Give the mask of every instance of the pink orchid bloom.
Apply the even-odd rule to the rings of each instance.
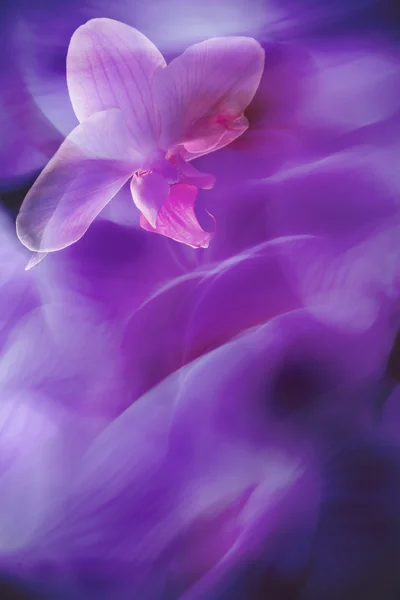
[[[244,37],[212,38],[192,46],[168,65],[159,51],[144,35],[128,25],[105,18],[92,19],[76,30],[69,45],[67,60],[67,82],[72,105],[80,124],[70,133],[38,178],[23,202],[17,221],[17,234],[22,243],[35,253],[29,266],[37,264],[46,253],[63,249],[80,239],[96,217],[130,178],[133,202],[141,212],[140,223],[143,229],[161,234],[193,247],[207,247],[213,234],[202,230],[193,211],[198,188],[210,189],[215,183],[214,176],[197,171],[188,161],[223,147],[241,135],[249,126],[243,113],[258,89],[264,66],[264,51],[255,39]]]

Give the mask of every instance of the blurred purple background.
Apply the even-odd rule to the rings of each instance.
[[[400,452],[399,448],[400,210],[400,9],[395,2],[367,0],[147,0],[3,0],[0,11],[0,198],[4,208],[0,215],[0,599],[144,600],[397,600],[400,596]],[[13,221],[29,188],[76,122],[66,87],[65,62],[69,39],[76,28],[93,17],[111,17],[136,27],[153,41],[169,61],[191,44],[213,36],[244,35],[259,39],[266,52],[265,71],[258,92],[246,112],[250,129],[229,146],[195,161],[198,168],[217,176],[215,189],[199,192],[196,208],[200,219],[206,208],[216,218],[217,232],[209,248],[196,250],[142,230],[127,187],[122,190],[75,245],[50,256],[29,272],[23,271],[31,255],[17,240]]]

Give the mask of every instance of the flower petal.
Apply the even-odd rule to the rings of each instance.
[[[211,38],[190,47],[180,56],[172,61],[165,69],[157,73],[154,79],[154,96],[161,115],[161,131],[160,144],[165,149],[182,143],[191,152],[207,153],[230,142],[247,128],[247,122],[242,118],[243,112],[254,96],[261,79],[264,63],[264,51],[258,42],[251,38],[241,37]],[[226,140],[221,144],[224,135]]]
[[[156,222],[156,227],[152,227],[142,214],[140,220],[140,224],[143,229],[152,232],[159,233],[176,241],[196,248],[200,247],[207,248],[214,234],[213,232],[206,232],[200,226],[197,220],[194,210],[194,206],[197,194],[197,188],[193,186],[184,184],[178,184],[170,187],[170,193],[165,203],[158,214]]]
[[[105,18],[97,18],[89,21],[77,29],[71,39],[67,59],[67,80],[71,101],[78,120],[83,121],[94,113],[111,108],[118,108],[122,110],[139,148],[145,145],[152,148],[157,131],[157,115],[153,105],[151,85],[154,74],[166,66],[164,58],[154,45],[142,34],[135,29],[123,23]]]
[[[248,119],[243,115],[242,115],[230,123],[228,128],[218,123],[219,129],[214,128],[214,134],[212,133],[207,137],[199,139],[195,139],[186,143],[182,151],[182,155],[187,161],[199,157],[212,151],[213,152],[231,143],[248,129],[249,125]]]
[[[190,185],[203,189],[211,189],[215,186],[216,179],[214,175],[206,173],[199,171],[189,163],[188,163],[178,154],[176,158],[176,162],[179,175],[179,179],[180,183],[184,183]]]
[[[33,252],[51,252],[65,248],[80,239],[95,218],[119,190],[138,167],[142,158],[134,149],[121,112],[117,109],[94,114],[88,121],[77,126],[66,139],[40,175],[23,202],[17,221],[17,234],[22,243]]]
[[[27,271],[29,270],[44,260],[44,259],[47,255],[47,252],[34,252],[25,269]]]
[[[157,215],[159,211],[168,197],[170,188],[166,179],[161,174],[154,172],[142,175],[135,175],[131,181],[131,191],[134,203],[151,225],[156,228],[156,223]]]

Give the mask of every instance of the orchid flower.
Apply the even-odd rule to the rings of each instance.
[[[261,79],[264,63],[264,51],[255,39],[244,37],[213,38],[193,45],[167,65],[159,50],[141,33],[128,25],[105,18],[96,18],[79,27],[72,36],[67,54],[67,81],[71,102],[79,124],[68,136],[42,172],[24,200],[17,221],[17,234],[22,243],[35,253],[29,266],[38,263],[46,253],[63,249],[80,239],[100,212],[130,178],[133,201],[141,213],[139,225],[146,230],[158,233],[193,247],[207,247],[213,234],[202,230],[195,216],[194,205],[198,188],[211,189],[215,182],[214,176],[199,172],[190,164],[191,160],[229,144],[248,128],[248,122],[243,113],[255,94]]]

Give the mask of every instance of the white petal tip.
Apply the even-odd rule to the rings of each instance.
[[[35,252],[32,256],[27,265],[25,268],[25,272],[29,270],[38,264],[46,257],[48,253],[46,252]]]

